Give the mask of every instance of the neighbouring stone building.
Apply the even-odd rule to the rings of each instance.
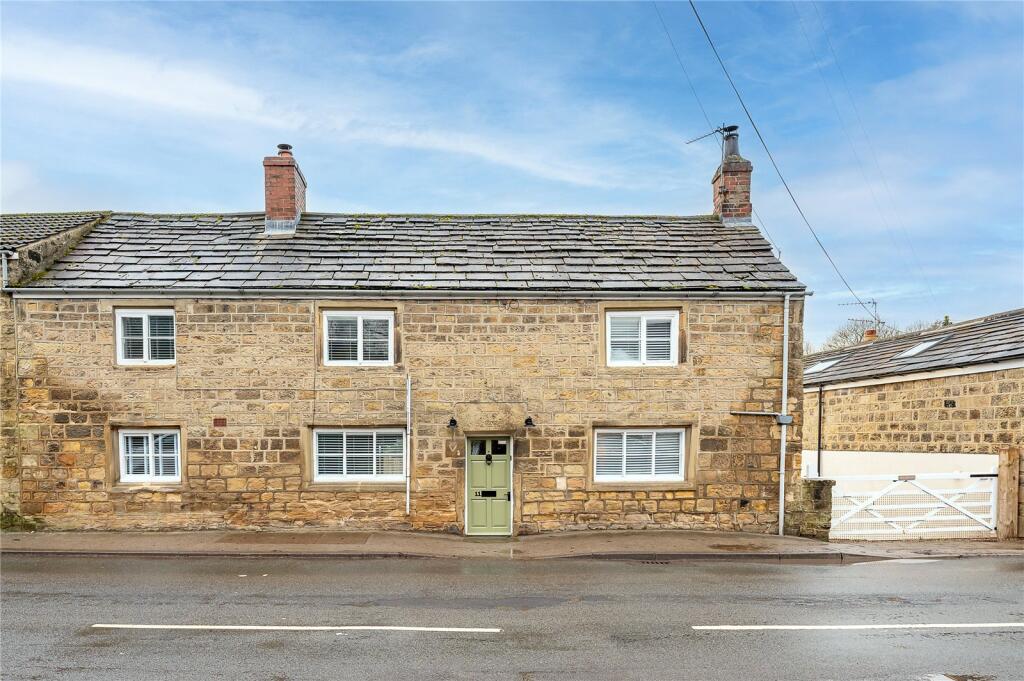
[[[223,215],[106,214],[82,218],[82,238],[39,276],[17,278],[4,296],[4,503],[54,528],[134,528],[295,527],[382,528],[501,534],[596,528],[696,528],[771,531],[778,529],[780,469],[784,469],[792,511],[800,512],[799,461],[804,286],[778,261],[750,219],[750,169],[731,134],[713,183],[716,214],[687,217],[552,215],[340,215],[305,211],[306,180],[287,146],[265,161],[267,205],[265,212]],[[34,220],[61,229],[66,216],[4,216],[4,231]],[[788,313],[788,404],[781,404],[784,330]],[[792,414],[784,466],[780,466],[780,411]]]
[[[1024,447],[1024,307],[931,330],[884,340],[867,340],[854,347],[809,355],[805,359],[803,453],[808,472],[817,473],[816,458],[827,452],[832,457],[865,452],[955,454],[995,454],[1008,446]],[[1020,501],[1018,527],[1024,529],[1024,483],[1018,496]]]
[[[0,216],[0,262],[3,288],[27,284],[70,250],[84,234],[102,218],[103,213],[72,213]],[[0,293],[0,452],[2,456],[2,476],[0,480],[0,505],[5,509],[18,508],[20,471],[17,442],[17,419],[18,385],[16,365],[16,333],[13,301],[9,294]]]

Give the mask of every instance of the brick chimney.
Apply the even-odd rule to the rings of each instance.
[[[724,223],[751,223],[752,207],[750,195],[752,164],[741,156],[739,150],[737,126],[730,126],[724,129],[723,159],[712,180],[714,208],[714,213],[722,218]]]
[[[265,234],[294,234],[296,226],[305,208],[307,183],[291,151],[291,145],[279,143],[277,156],[264,157],[266,214],[265,221]]]
[[[861,341],[863,343],[871,342],[877,340],[878,335],[877,333],[877,329],[869,328],[864,330]]]

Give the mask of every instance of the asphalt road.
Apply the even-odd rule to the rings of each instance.
[[[0,614],[0,674],[5,681],[28,679],[246,679],[282,681],[304,679],[514,679],[520,681],[556,679],[779,679],[791,680],[868,679],[1024,679],[1024,628],[724,631],[691,629],[696,625],[782,625],[1024,623],[1024,559],[1002,558],[825,565],[579,561],[503,562],[416,560],[86,558],[7,556],[2,560],[2,610]],[[501,632],[95,629],[92,624],[331,626],[362,625],[499,628]]]

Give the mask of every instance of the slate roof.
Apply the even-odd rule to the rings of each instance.
[[[58,213],[12,214],[0,215],[0,250],[13,250],[99,219],[104,214],[99,212],[85,212],[83,213]]]
[[[525,290],[610,291],[696,290],[751,291],[804,291],[804,287],[773,255],[769,244],[753,226],[725,226],[717,216],[670,217],[542,215],[388,215],[304,214],[294,235],[264,237],[264,213],[213,215],[111,214],[31,287],[104,288],[356,289],[393,291],[423,289],[521,291]]]
[[[981,364],[1024,357],[1024,307],[932,330],[908,334],[896,338],[875,341],[844,349],[813,354],[805,357],[804,385],[811,386]],[[911,357],[897,358],[899,354],[922,342],[941,338],[938,343]],[[807,369],[817,363],[842,357],[839,362],[818,372],[807,373]]]

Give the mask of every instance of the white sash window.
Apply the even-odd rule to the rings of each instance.
[[[324,429],[314,429],[314,482],[399,482],[404,481],[406,461],[406,441],[404,431],[398,429],[364,430]]]
[[[608,312],[606,318],[606,353],[608,366],[669,366],[678,363],[679,351],[679,311],[624,311],[622,312]]]
[[[176,357],[175,318],[174,309],[117,309],[115,313],[117,353],[118,364],[127,365],[173,365]]]
[[[685,479],[685,429],[601,429],[594,432],[594,482],[658,482],[681,481]]]
[[[180,444],[179,431],[175,429],[157,429],[155,430],[123,430],[119,431],[120,469],[119,481],[127,483],[178,483],[181,479]]]
[[[353,312],[342,312],[328,311],[323,313],[323,356],[325,365],[381,366],[394,364],[394,312],[380,312],[363,311]]]

